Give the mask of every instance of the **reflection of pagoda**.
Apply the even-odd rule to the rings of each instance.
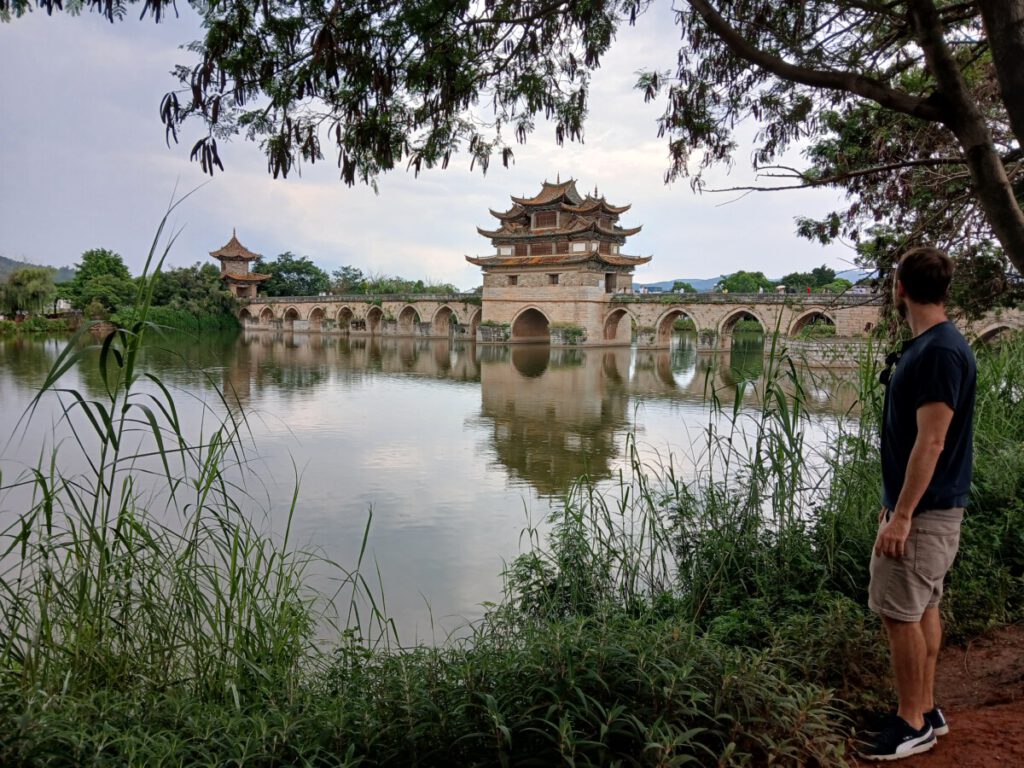
[[[543,183],[540,193],[530,198],[512,196],[513,206],[503,213],[489,211],[501,222],[497,230],[477,229],[480,234],[491,239],[496,249],[496,256],[477,258],[466,257],[468,261],[484,268],[485,272],[546,271],[556,267],[563,272],[584,272],[593,274],[594,280],[579,279],[581,284],[596,285],[606,275],[612,279],[604,281],[605,292],[612,293],[629,289],[631,281],[617,278],[629,276],[635,266],[650,262],[650,257],[627,256],[620,252],[626,238],[641,231],[641,227],[625,228],[618,225],[619,216],[632,206],[614,206],[596,194],[582,197],[576,189],[574,179],[563,183]],[[540,284],[562,284],[543,279]],[[524,284],[517,281],[509,284]]]
[[[225,246],[218,250],[210,253],[211,257],[219,259],[221,263],[221,277],[225,282],[233,295],[240,298],[256,298],[258,284],[271,276],[250,272],[248,263],[257,258],[258,254],[253,253],[244,247],[238,240],[233,229],[232,237]]]
[[[513,206],[505,212],[490,212],[501,223],[496,230],[477,229],[493,242],[495,254],[483,257],[466,257],[469,262],[483,268],[483,321],[510,327],[512,342],[548,341],[552,327],[575,327],[582,333],[582,340],[570,343],[594,344],[598,343],[627,344],[631,341],[629,323],[618,323],[618,314],[608,323],[609,304],[616,293],[631,293],[634,267],[650,262],[650,257],[629,256],[621,252],[628,237],[640,231],[641,227],[623,228],[617,221],[631,206],[614,206],[597,194],[581,196],[571,178],[568,182],[547,183],[534,197],[512,197]]]

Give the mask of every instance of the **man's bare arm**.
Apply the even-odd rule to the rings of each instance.
[[[917,436],[910,455],[902,488],[890,523],[880,530],[875,547],[876,554],[902,558],[905,551],[905,543],[910,530],[912,515],[932,479],[953,415],[953,410],[945,402],[931,402],[921,406],[916,412]]]

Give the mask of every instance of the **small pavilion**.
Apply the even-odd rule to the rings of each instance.
[[[221,277],[227,285],[229,291],[238,298],[256,298],[259,284],[271,276],[250,272],[250,262],[260,256],[246,249],[238,240],[234,229],[232,236],[228,243],[218,250],[210,253],[210,257],[221,260]]]

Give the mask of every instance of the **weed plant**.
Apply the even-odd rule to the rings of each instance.
[[[743,386],[730,405],[715,398],[694,463],[702,469],[685,481],[672,466],[647,466],[631,438],[628,465],[611,491],[581,477],[544,536],[531,528],[529,551],[508,565],[505,598],[463,638],[434,647],[403,648],[357,568],[344,574],[347,603],[334,645],[326,650],[312,641],[328,604],[302,586],[309,557],[264,534],[242,481],[247,464],[245,416],[224,401],[199,439],[189,439],[168,387],[138,369],[150,320],[151,280],[143,279],[132,320],[92,351],[70,343],[45,380],[39,397],[59,397],[74,435],[20,478],[0,478],[6,498],[31,498],[4,530],[0,607],[0,763],[14,765],[364,765],[368,766],[537,765],[843,765],[849,715],[885,700],[887,660],[877,621],[864,608],[867,556],[874,540],[879,488],[877,438],[880,393],[870,352],[861,369],[859,409],[841,423],[823,455],[810,456],[804,441],[804,397],[796,367],[776,335],[772,336],[756,410],[741,409]],[[1017,340],[982,358],[979,386],[976,489],[945,613],[954,634],[966,637],[994,623],[1021,617],[1023,604],[1024,342]],[[86,353],[95,355],[102,386],[87,394],[62,386],[63,377]],[[69,476],[63,467],[72,449],[89,459],[89,471]],[[165,478],[160,494],[141,491],[143,474]],[[163,262],[154,245],[145,274]]]

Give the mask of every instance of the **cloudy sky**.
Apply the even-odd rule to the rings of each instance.
[[[339,179],[333,156],[284,180],[270,178],[261,149],[240,139],[220,145],[226,171],[209,180],[187,157],[199,127],[187,128],[180,144],[167,147],[158,113],[160,98],[176,84],[169,73],[174,64],[191,60],[178,46],[201,36],[197,15],[182,2],[179,17],[157,25],[130,12],[128,21],[111,25],[95,14],[47,16],[38,10],[0,28],[0,255],[36,263],[71,265],[89,248],[106,247],[121,253],[132,272],[140,271],[157,225],[175,188],[181,193],[209,181],[176,212],[174,224],[183,230],[168,259],[173,266],[197,262],[227,241],[234,226],[247,248],[271,257],[287,250],[309,257],[328,271],[350,264],[365,271],[450,282],[465,290],[481,283],[478,269],[466,263],[463,256],[488,254],[492,247],[475,229],[494,225],[487,208],[506,209],[511,195],[533,194],[544,179],[575,177],[581,192],[598,188],[614,205],[633,204],[621,223],[644,228],[627,242],[626,252],[655,257],[635,274],[637,282],[709,277],[742,269],[761,270],[772,278],[825,263],[839,271],[850,267],[851,251],[839,245],[824,248],[795,237],[795,216],[818,215],[837,206],[837,195],[827,191],[695,195],[685,181],[666,186],[667,144],[655,134],[660,104],[646,105],[634,86],[637,69],[673,67],[679,36],[667,5],[655,5],[634,28],[624,27],[594,82],[584,144],[556,146],[551,126],[541,123],[525,145],[516,147],[516,164],[506,170],[496,161],[486,175],[468,169],[468,157],[455,157],[448,169],[424,172],[417,178],[401,169],[379,178],[379,195],[366,186],[346,187]],[[719,168],[708,177],[714,186],[729,187],[751,182],[748,146],[737,153],[734,169]]]

